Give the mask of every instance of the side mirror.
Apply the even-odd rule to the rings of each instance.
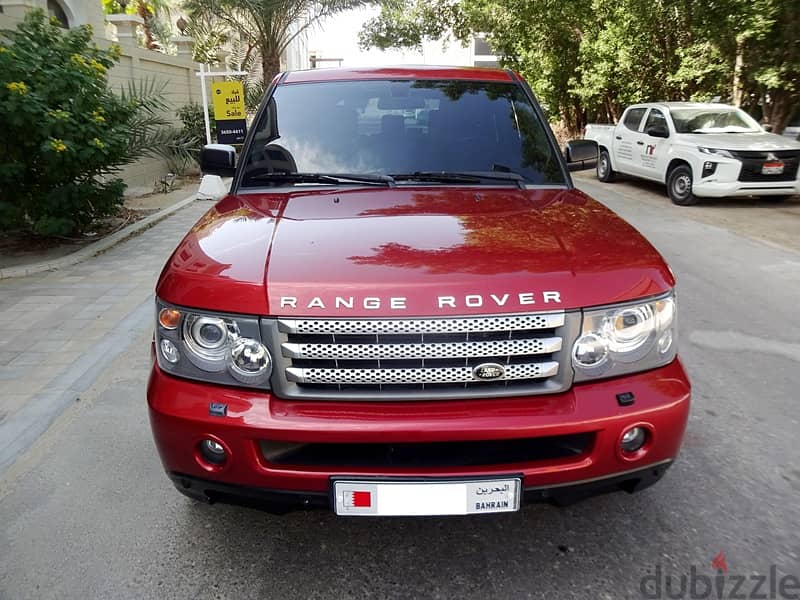
[[[597,143],[593,140],[573,140],[566,143],[564,153],[569,171],[575,171],[595,168],[597,164],[599,150]]]
[[[204,146],[201,152],[200,161],[200,170],[204,174],[218,175],[224,177],[234,176],[236,163],[236,151],[233,146],[221,144],[210,144]]]
[[[769,124],[763,124],[762,127],[765,132],[772,133],[773,131],[773,125]]]
[[[652,137],[663,138],[669,138],[669,132],[667,128],[663,126],[652,126],[647,128],[645,132],[648,135]]]

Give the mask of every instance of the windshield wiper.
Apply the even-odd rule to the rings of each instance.
[[[488,172],[476,171],[463,172],[453,171],[419,171],[411,173],[391,174],[396,181],[418,181],[448,183],[476,183],[480,184],[484,181],[503,181],[515,184],[522,189],[525,189],[525,181],[524,177],[516,173],[511,172],[495,171]]]
[[[272,181],[278,183],[310,183],[329,184],[333,185],[340,184],[362,183],[366,184],[393,187],[395,183],[394,179],[388,175],[374,174],[342,174],[291,172],[272,172],[270,173],[258,173],[250,175],[245,175],[246,179],[253,181]]]

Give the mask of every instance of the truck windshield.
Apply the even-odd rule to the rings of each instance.
[[[732,108],[679,108],[670,110],[677,133],[739,133],[760,132],[761,129],[756,121],[740,109]]]
[[[397,183],[419,180],[427,184],[474,184],[513,185],[521,181],[527,184],[563,185],[565,181],[558,157],[542,123],[523,90],[517,84],[488,82],[423,80],[380,81],[359,81],[306,83],[279,86],[256,124],[253,143],[243,163],[242,187],[273,185],[329,183],[334,176],[359,175],[362,183],[370,176],[376,183],[397,175]],[[356,185],[358,181],[341,176],[338,183]],[[282,176],[294,173],[302,176]]]

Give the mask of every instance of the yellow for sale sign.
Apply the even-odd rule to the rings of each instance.
[[[243,87],[241,81],[226,81],[212,83],[212,101],[215,119],[217,123],[217,143],[237,144],[243,142],[246,134],[246,114]]]
[[[212,92],[213,106],[216,120],[232,120],[245,118],[245,108],[243,88],[241,81],[227,81],[212,83]]]

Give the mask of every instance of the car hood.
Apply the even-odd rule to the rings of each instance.
[[[719,149],[759,151],[790,150],[800,150],[800,143],[780,135],[763,132],[764,133],[708,134],[679,134],[682,141],[699,146]]]
[[[286,316],[429,316],[453,314],[491,314],[568,309],[619,302],[661,293],[674,286],[673,276],[656,250],[633,228],[602,205],[575,189],[541,189],[424,187],[418,188],[397,187],[342,190],[295,191],[288,194],[258,193],[227,197],[202,218],[174,253],[158,285],[161,299],[180,305],[234,312]]]

